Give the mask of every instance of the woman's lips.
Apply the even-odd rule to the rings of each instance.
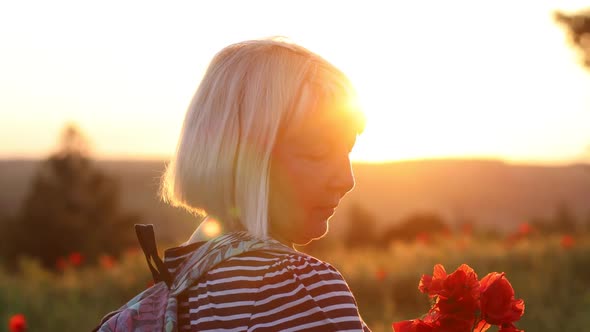
[[[325,217],[328,217],[334,214],[335,210],[336,207],[318,207],[314,209],[317,211],[318,211],[319,214]]]

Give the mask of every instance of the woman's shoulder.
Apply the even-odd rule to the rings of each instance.
[[[223,261],[205,274],[200,282],[204,283],[213,281],[227,288],[255,287],[262,291],[271,290],[275,294],[282,291],[293,291],[292,286],[296,285],[313,290],[318,294],[329,289],[339,289],[343,291],[350,291],[344,279],[338,270],[330,264],[307,254],[295,251],[290,253],[268,251],[270,250],[258,250],[246,252]]]
[[[312,266],[321,269],[331,270],[338,273],[338,271],[330,264],[306,253],[294,250],[290,252],[280,251],[282,252],[264,249],[245,252],[239,255],[230,258],[221,264],[228,265],[241,265],[246,264],[263,265],[271,267],[274,266],[290,267],[292,268],[304,266]]]
[[[329,263],[302,252],[294,251],[290,253],[280,252],[275,252],[268,250],[258,250],[243,253],[228,259],[217,266],[208,273],[210,275],[216,275],[232,271],[241,271],[239,272],[251,271],[250,274],[258,276],[260,280],[264,280],[281,276],[288,278],[296,276],[301,281],[306,280],[314,276],[323,279],[339,279],[345,281],[339,271]]]
[[[346,282],[338,270],[328,263],[309,255],[299,252],[286,253],[261,250],[248,252],[229,258],[212,269],[188,290],[188,297],[192,313],[199,313],[196,323],[206,324],[201,328],[207,328],[213,317],[230,317],[240,320],[242,310],[244,315],[242,324],[246,324],[249,328],[256,327],[261,328],[268,327],[286,329],[296,326],[302,326],[344,329],[357,329],[362,326],[356,302]],[[215,326],[219,326],[220,321],[216,321]]]

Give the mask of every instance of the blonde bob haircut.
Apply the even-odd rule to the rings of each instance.
[[[243,229],[260,238],[268,237],[269,186],[270,162],[275,141],[289,128],[295,128],[296,124],[315,110],[321,101],[329,100],[344,105],[342,114],[345,121],[358,136],[364,128],[364,118],[356,106],[354,89],[344,74],[324,59],[303,47],[287,41],[283,37],[240,42],[224,48],[214,56],[186,112],[175,153],[166,167],[161,180],[159,194],[161,199],[172,206],[185,208],[188,212],[220,221],[223,229]]]

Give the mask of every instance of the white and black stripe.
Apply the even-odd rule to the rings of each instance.
[[[179,331],[370,331],[361,318],[354,298],[348,286],[339,272],[329,264],[302,253],[276,253],[265,251],[252,251],[230,258],[213,268],[179,296]],[[196,243],[166,250],[164,261],[170,272],[174,273],[182,263],[200,244]]]

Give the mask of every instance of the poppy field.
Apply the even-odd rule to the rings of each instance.
[[[482,278],[492,272],[504,273],[514,290],[516,298],[524,300],[524,314],[515,324],[520,329],[527,331],[585,331],[590,324],[590,234],[564,235],[531,235],[501,239],[461,234],[436,237],[421,236],[410,242],[393,242],[386,248],[371,247],[351,249],[340,247],[315,253],[318,258],[328,261],[341,271],[355,295],[363,318],[373,331],[392,331],[392,323],[424,317],[431,307],[428,295],[421,292],[418,286],[423,275],[432,275],[435,264],[442,264],[450,273],[466,263]],[[118,259],[104,255],[96,262],[86,262],[83,253],[73,253],[56,261],[56,271],[44,270],[36,260],[20,259],[18,273],[0,269],[0,331],[87,331],[92,329],[104,314],[117,308],[140,291],[151,285],[151,276],[142,254],[137,250],[129,250]],[[498,331],[493,325],[488,331]]]

